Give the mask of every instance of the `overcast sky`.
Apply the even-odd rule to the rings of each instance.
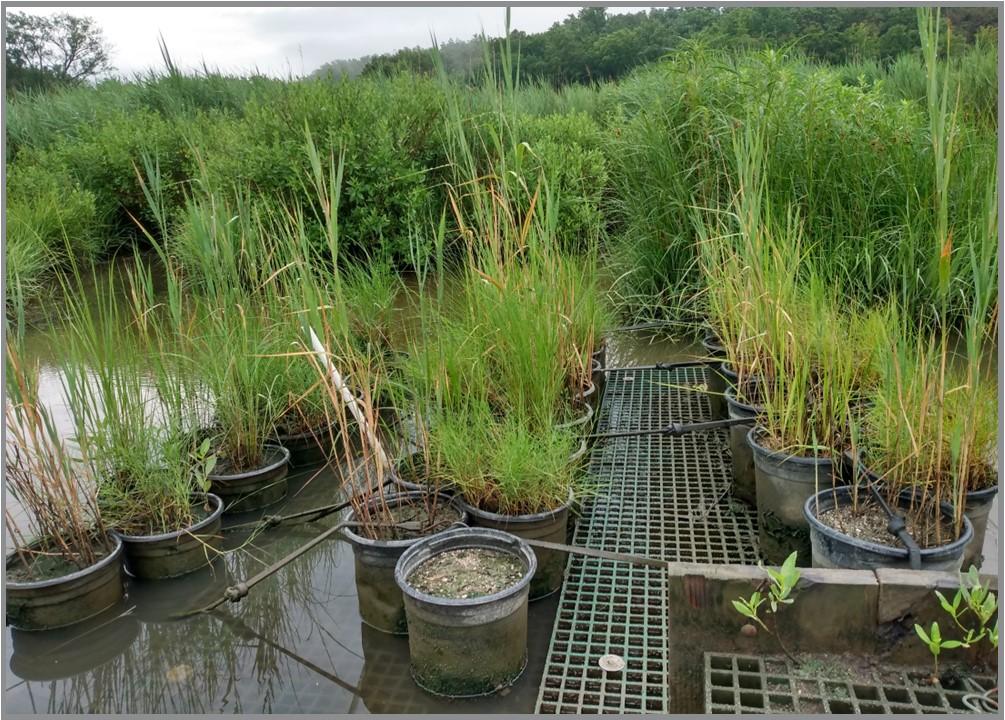
[[[24,9],[39,14],[63,12],[94,17],[112,46],[112,60],[118,74],[128,74],[154,66],[163,66],[156,39],[162,32],[174,62],[184,68],[198,68],[204,62],[212,68],[238,73],[256,70],[275,75],[310,73],[325,62],[429,44],[431,32],[440,40],[467,39],[484,29],[489,35],[502,34],[505,14],[504,7],[282,8],[136,8],[75,6],[66,8]],[[512,27],[530,32],[542,31],[576,11],[579,7],[514,7]],[[644,8],[620,8],[609,12],[635,12]]]

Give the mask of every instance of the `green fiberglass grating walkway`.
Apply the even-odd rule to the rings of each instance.
[[[587,471],[591,494],[584,502],[572,543],[587,547],[640,555],[668,561],[751,564],[757,563],[756,524],[754,510],[730,497],[731,475],[727,430],[679,436],[653,435],[608,439],[592,448]],[[572,556],[569,561],[536,708],[540,713],[664,713],[669,712],[667,574],[658,567]],[[711,419],[707,396],[698,390],[707,380],[702,365],[672,369],[616,371],[608,375],[598,423],[598,432],[658,429],[674,422],[685,423]],[[607,654],[618,655],[626,663],[623,671],[606,673],[597,662]]]

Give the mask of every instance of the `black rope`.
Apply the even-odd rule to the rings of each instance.
[[[268,566],[250,578],[228,587],[220,598],[206,606],[198,609],[172,616],[176,620],[204,613],[209,612],[225,602],[237,603],[247,596],[252,588],[330,537],[348,527],[362,527],[364,523],[344,521],[325,531],[274,563]],[[417,523],[406,522],[389,524],[368,524],[367,527],[397,528],[414,531],[419,529]]]

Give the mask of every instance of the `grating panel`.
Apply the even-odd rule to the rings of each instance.
[[[593,493],[585,501],[577,540],[587,546],[642,554],[667,561],[749,564],[758,562],[756,514],[747,504],[732,500],[728,432],[722,430],[677,436],[655,435],[615,438],[599,443],[591,454],[588,471]],[[607,381],[598,426],[598,432],[658,429],[675,422],[695,422],[711,418],[707,396],[693,389],[706,381],[704,368],[685,368],[614,373]]]
[[[766,657],[705,653],[705,709],[708,714],[796,713],[801,714],[833,713],[852,714],[972,713],[963,700],[970,690],[931,686],[925,679],[925,673],[896,667],[859,671],[853,675],[833,660],[808,660],[798,667],[784,657]],[[984,691],[995,686],[995,678],[974,678],[975,685]]]
[[[712,563],[757,563],[755,514],[745,505],[731,500],[727,431],[715,431],[675,437],[655,435],[609,439],[593,447],[587,471],[591,494],[585,497],[573,544],[673,561]],[[538,699],[538,713],[620,713],[669,711],[667,598],[666,575],[661,568],[571,556]],[[711,418],[707,397],[695,387],[706,383],[703,367],[610,373],[606,383],[598,421],[598,432],[658,429],[674,422],[694,422]],[[623,672],[605,674],[597,662],[605,654],[619,655],[626,662]]]

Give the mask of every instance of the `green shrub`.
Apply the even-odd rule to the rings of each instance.
[[[518,121],[517,137],[526,145],[519,146],[520,157],[511,159],[510,165],[517,170],[528,187],[535,187],[539,177],[544,179],[550,192],[559,198],[557,228],[557,237],[561,246],[568,250],[582,250],[595,244],[604,223],[601,201],[608,182],[606,160],[602,152],[603,136],[599,126],[586,115],[577,113],[565,115],[548,115],[543,117],[521,116]]]
[[[155,158],[165,179],[164,187],[170,204],[177,204],[182,196],[182,183],[185,178],[184,169],[188,152],[179,126],[150,110],[141,109],[133,112],[116,112],[99,125],[81,129],[77,138],[56,143],[49,151],[55,163],[64,168],[83,186],[93,192],[97,206],[112,219],[121,230],[134,229],[132,217],[149,224],[154,222],[136,170],[143,168],[143,155]]]
[[[70,258],[92,259],[101,255],[107,247],[105,228],[92,193],[79,187],[66,172],[33,161],[26,157],[8,167],[5,283],[9,290],[8,301],[16,299],[26,301],[37,295],[43,281],[53,269],[65,265]]]
[[[220,115],[206,130],[200,150],[201,168],[190,168],[191,176],[202,174],[212,188],[244,187],[261,194],[276,195],[308,208],[315,208],[313,194],[304,188],[309,166],[303,145],[307,129],[323,158],[345,152],[345,172],[339,220],[346,252],[386,253],[397,261],[408,257],[409,236],[416,226],[428,226],[433,211],[440,207],[428,171],[443,165],[442,146],[437,140],[440,129],[440,99],[433,84],[408,78],[330,83],[318,79],[282,85],[249,101],[243,118],[232,122]]]

